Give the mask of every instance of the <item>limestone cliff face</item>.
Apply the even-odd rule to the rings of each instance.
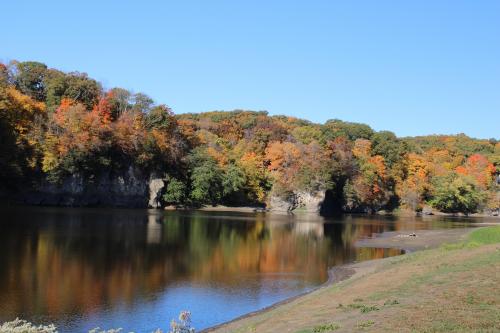
[[[299,191],[288,194],[286,197],[281,196],[271,195],[269,202],[269,207],[271,211],[280,212],[292,212],[297,210],[309,213],[319,214],[320,210],[325,198],[325,191],[319,191],[314,193],[302,191]]]
[[[28,204],[66,206],[100,206],[158,208],[161,206],[161,194],[165,185],[161,178],[150,175],[146,175],[139,171],[131,167],[126,172],[118,173],[104,173],[98,177],[89,179],[77,174],[68,177],[58,184],[51,183],[44,180],[33,190],[23,196],[23,201]]]
[[[291,212],[297,208],[297,204],[295,195],[292,193],[285,197],[281,196],[273,195],[270,196],[268,208],[272,211],[277,212]]]
[[[149,181],[148,188],[149,186],[148,207],[151,208],[161,208],[161,197],[163,190],[165,187],[165,182],[160,178],[155,178],[151,177]]]

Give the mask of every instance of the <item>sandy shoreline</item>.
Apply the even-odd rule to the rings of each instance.
[[[466,239],[468,235],[475,228],[458,228],[454,229],[425,230],[397,232],[391,232],[383,233],[374,238],[357,241],[355,247],[398,248],[410,252],[427,249],[435,248],[447,243],[455,243]],[[322,285],[310,291],[279,302],[259,310],[243,315],[232,320],[200,331],[200,333],[209,332],[228,331],[228,327],[238,324],[254,317],[268,313],[274,310],[302,300],[311,297],[321,292],[326,288],[343,281],[357,279],[365,275],[375,272],[393,257],[370,260],[340,266],[332,267],[329,271],[329,280]],[[409,236],[414,233],[417,236]]]

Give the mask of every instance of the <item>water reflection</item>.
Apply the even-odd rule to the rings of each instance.
[[[442,222],[431,220],[427,222],[418,219],[404,220],[375,218],[347,217],[340,221],[311,217],[307,219],[284,215],[194,212],[164,212],[135,210],[31,208],[4,208],[0,228],[0,319],[7,320],[20,316],[28,319],[57,322],[64,331],[83,331],[96,326],[107,327],[123,327],[139,332],[166,326],[179,310],[186,308],[192,310],[197,328],[210,326],[308,290],[328,280],[328,267],[355,261],[386,257],[399,254],[399,250],[383,249],[359,249],[352,246],[356,240],[378,233],[406,228],[443,227]]]

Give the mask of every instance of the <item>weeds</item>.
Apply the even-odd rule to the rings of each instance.
[[[393,300],[387,300],[384,302],[384,306],[397,305],[401,303],[397,300],[395,299]]]
[[[367,313],[373,311],[377,311],[380,309],[376,306],[362,306],[364,307],[360,308],[361,313]]]
[[[361,322],[356,325],[359,328],[367,328],[372,326],[376,323],[374,321],[370,320],[362,322]]]
[[[348,307],[354,309],[359,309],[361,313],[368,313],[372,311],[378,311],[379,309],[378,307],[374,305],[372,306],[368,306],[363,304],[353,303],[354,304],[349,304]]]
[[[336,323],[332,323],[330,324],[315,326],[312,330],[312,332],[315,333],[330,332],[336,330],[340,328],[340,325]]]

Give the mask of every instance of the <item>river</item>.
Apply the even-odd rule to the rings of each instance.
[[[401,250],[355,247],[354,242],[386,231],[451,228],[470,223],[471,219],[431,218],[401,218],[374,216],[347,216],[336,218],[256,213],[111,209],[45,208],[39,207],[2,207],[0,229],[0,322],[18,317],[38,323],[55,323],[61,332],[85,332],[96,327],[108,329],[121,327],[126,332],[150,332],[160,327],[167,331],[171,319],[176,318],[181,309],[192,311],[193,326],[199,329],[207,328],[311,290],[328,281],[328,269],[337,265],[402,254]]]

